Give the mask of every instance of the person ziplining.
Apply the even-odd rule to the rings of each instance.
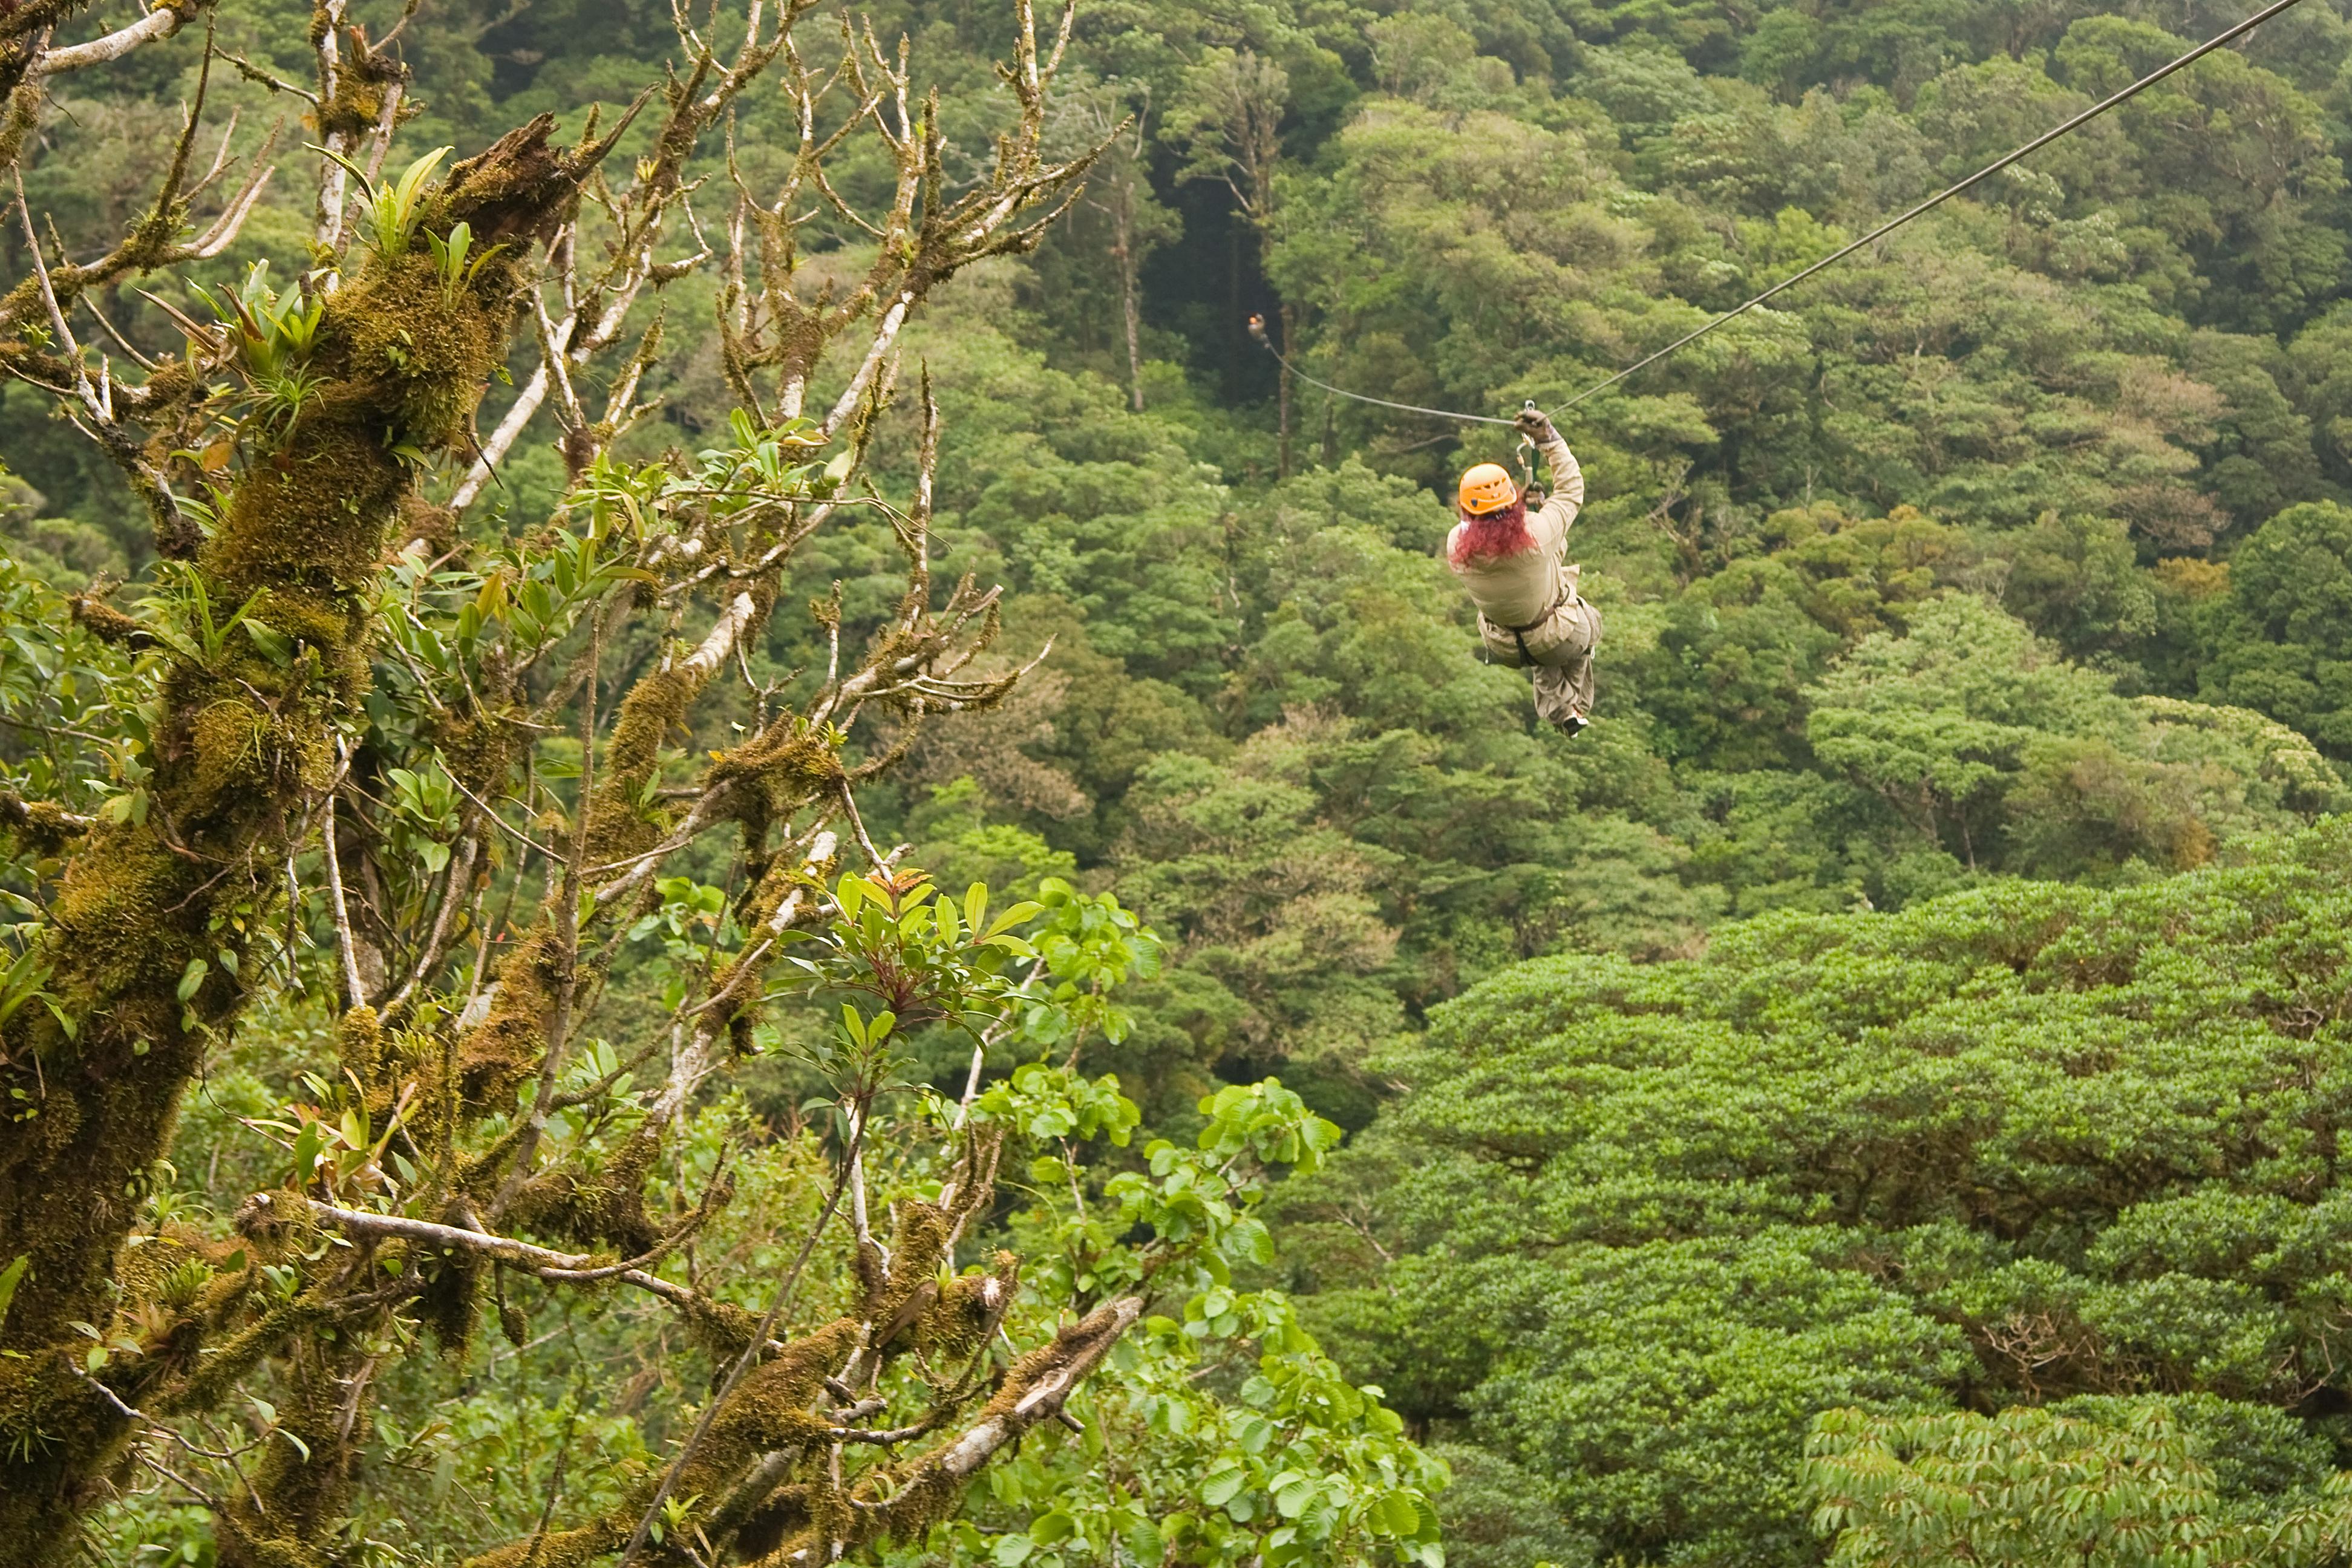
[[[1444,559],[1477,608],[1479,632],[1487,654],[1497,663],[1532,669],[1536,714],[1572,737],[1589,726],[1594,695],[1593,658],[1601,627],[1598,612],[1579,592],[1581,567],[1566,562],[1567,536],[1585,500],[1583,476],[1573,454],[1548,416],[1530,406],[1514,423],[1547,463],[1552,489],[1530,515],[1535,491],[1523,492],[1502,464],[1478,463],[1462,474],[1457,498],[1459,520],[1445,541]]]
[[[1533,669],[1537,713],[1572,736],[1590,725],[1594,695],[1592,656],[1601,630],[1599,615],[1579,594],[1580,568],[1566,562],[1566,535],[1585,499],[1580,470],[1549,417],[1530,402],[1515,420],[1397,402],[1338,387],[1298,370],[1267,335],[1262,316],[1252,315],[1247,330],[1289,374],[1339,398],[1463,423],[1517,426],[1539,450],[1551,470],[1552,494],[1528,517],[1528,499],[1501,465],[1483,462],[1465,471],[1457,491],[1458,521],[1448,536],[1444,557],[1477,607],[1482,642],[1497,661]],[[1557,405],[1561,413],[1636,374],[1878,240],[2297,5],[2301,0],[2275,1],[2006,154],[1760,292]]]

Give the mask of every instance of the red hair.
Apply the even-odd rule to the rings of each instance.
[[[1527,527],[1526,501],[1524,496],[1496,511],[1481,515],[1461,514],[1462,523],[1449,553],[1453,565],[1458,569],[1476,561],[1507,557],[1533,548],[1534,541]]]

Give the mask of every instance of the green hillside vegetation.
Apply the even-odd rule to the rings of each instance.
[[[105,1220],[202,1259],[89,1297],[121,1391],[194,1400],[156,1347],[226,1285],[281,1315],[315,1283],[293,1256],[247,1258],[254,1194],[299,1186],[274,1127],[352,1109],[388,1139],[400,1063],[446,1039],[492,974],[603,919],[579,1047],[543,1072],[596,1109],[546,1135],[595,1205],[637,1186],[700,1239],[661,1257],[755,1321],[804,1231],[828,1237],[782,1335],[879,1303],[827,1194],[883,1102],[875,1224],[968,1176],[959,1029],[994,1007],[973,1100],[1007,1151],[992,1205],[938,1254],[943,1279],[1016,1279],[999,1375],[1073,1321],[1149,1297],[1132,1334],[1045,1423],[867,1560],[1100,1568],[2326,1563],[2352,1557],[2352,1384],[2344,1372],[2347,954],[2352,952],[2352,3],[2306,3],[1997,179],[1651,369],[1565,409],[1568,398],[2242,17],[2252,7],[1997,0],[1084,0],[1040,125],[1054,157],[1099,148],[1082,193],[1043,234],[927,283],[852,468],[792,447],[772,364],[747,371],[723,261],[666,274],[579,384],[627,417],[565,443],[551,403],[467,496],[472,458],[541,363],[529,314],[467,339],[482,372],[437,405],[428,442],[364,430],[399,536],[332,570],[355,627],[325,663],[182,636],[224,548],[177,538],[26,373],[55,335],[10,317],[0,359],[0,1072],[25,1097],[79,1055],[81,1021],[47,1007],[43,932],[80,835],[150,830],[199,795],[271,848],[268,884],[141,981],[195,1084],[156,1159],[126,1157]],[[109,1562],[538,1563],[558,1493],[581,1526],[543,1564],[617,1560],[750,1326],[677,1328],[505,1268],[394,1307],[370,1331],[340,1490],[262,1531],[234,1499],[224,1445],[318,1437],[358,1362],[256,1353],[177,1488],[120,1464],[72,1496],[89,1549]],[[1483,661],[1462,592],[1439,560],[1454,476],[1507,434],[1330,397],[1285,376],[1242,324],[1261,312],[1302,370],[1387,400],[1498,416],[1551,406],[1589,478],[1571,545],[1601,611],[1600,708],[1572,742],[1535,722],[1524,674]],[[677,1032],[794,874],[766,836],[860,835],[958,896],[1030,901],[1017,931],[1048,953],[1017,1006],[961,930],[924,939],[932,1009],[866,1036],[874,950],[835,931],[724,1035],[726,1071],[640,1132]],[[671,8],[646,0],[426,0],[383,58],[406,72],[393,174],[551,113],[564,146],[601,131],[681,49]],[[284,306],[315,248],[310,83],[329,28],[296,0],[229,0],[199,10],[216,51],[207,122],[253,154],[273,121],[281,170],[220,255],[94,286],[73,329],[127,367],[236,292]],[[194,24],[103,68],[48,78],[37,132],[0,132],[27,195],[0,229],[0,270],[89,258],[146,210],[206,58]],[[355,1035],[317,805],[334,766],[198,770],[187,693],[207,680],[299,689],[348,745],[359,923],[404,962],[457,866],[479,886],[396,1050]],[[738,175],[766,202],[795,167],[796,107],[772,78],[680,144],[661,97],[622,132],[600,178],[693,187],[656,249],[725,257]],[[988,179],[1018,99],[1012,4],[885,0],[868,16],[934,89],[950,195]],[[656,685],[712,620],[709,584],[656,539],[695,506],[860,494],[779,558],[706,701]],[[1011,689],[832,732],[795,715],[955,584],[1003,585],[961,679]],[[227,497],[307,437],[299,368],[265,385],[249,363],[200,441],[155,432],[152,457],[187,496]],[[564,914],[553,860],[649,852],[709,781],[753,765],[764,794],[627,904]],[[871,230],[804,191],[790,214],[797,287],[842,289],[894,263]],[[436,1133],[450,1161],[513,1159],[538,1066],[494,1065]],[[678,1503],[739,1562],[816,1529],[832,1479],[755,1521],[719,1494]],[[878,142],[852,139],[830,165],[834,197],[887,207],[898,170]],[[51,1426],[0,1372],[1,1464],[47,1465]],[[530,1209],[509,1227],[568,1251],[652,1234]],[[512,702],[538,726],[494,746],[452,715]],[[347,252],[352,277],[417,277],[425,249]],[[41,12],[92,38],[141,15],[128,3]],[[818,359],[828,401],[858,363],[864,323]],[[821,73],[845,48],[829,12],[796,34]],[[927,541],[910,570],[903,510],[928,482]],[[527,239],[464,288],[542,265]],[[621,232],[593,198],[579,253]]]
[[[1407,1417],[1458,1430],[1484,1450],[1466,1468],[1511,1476],[1456,1559],[1487,1563],[1563,1530],[1591,1561],[1815,1561],[1804,1435],[1823,1409],[1994,1415],[2022,1405],[2118,1431],[2161,1413],[2213,1474],[2211,1507],[2276,1516],[2319,1504],[2343,1436],[2341,1184],[2347,830],[2335,824],[2289,839],[2252,843],[2234,863],[2117,892],[2028,882],[1945,897],[1895,916],[1776,914],[1717,930],[1704,958],[1653,963],[1569,956],[1524,964],[1434,1011],[1428,1035],[1375,1059],[1411,1088],[1320,1176],[1283,1193],[1317,1310],[1343,1361],[1371,1370]]]

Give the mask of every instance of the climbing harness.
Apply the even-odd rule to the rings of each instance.
[[[1524,668],[1532,668],[1537,662],[1525,639],[1526,634],[1541,626],[1561,607],[1557,603],[1543,616],[1535,622],[1523,626],[1497,625],[1498,628],[1510,634],[1517,647]]]
[[[1479,617],[1482,622],[1496,630],[1510,634],[1517,647],[1524,667],[1532,668],[1538,662],[1525,640],[1527,635],[1539,629],[1548,624],[1565,607],[1577,600],[1577,588],[1574,583],[1564,583],[1550,605],[1535,619],[1523,625],[1514,625],[1489,620],[1482,612]]]
[[[1847,245],[1564,401],[1555,412],[1563,411],[1624,380],[1874,242],[2108,111],[2297,5],[2302,0],[2275,0],[2269,5],[1948,187],[1922,201]],[[1467,423],[1509,426],[1515,420],[1398,403],[1351,392],[1306,374],[1288,361],[1266,334],[1262,316],[1251,316],[1248,331],[1291,374],[1335,395],[1363,403]]]

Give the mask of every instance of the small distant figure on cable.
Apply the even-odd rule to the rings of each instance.
[[[1459,521],[1446,542],[1446,561],[1477,607],[1484,645],[1494,659],[1515,668],[1531,668],[1537,715],[1572,737],[1589,726],[1594,694],[1593,655],[1601,631],[1600,616],[1579,594],[1580,567],[1565,562],[1567,534],[1584,501],[1584,482],[1577,460],[1549,418],[1529,403],[1514,423],[1549,466],[1552,491],[1521,493],[1507,468],[1496,463],[1480,463],[1463,473],[1459,488]]]

